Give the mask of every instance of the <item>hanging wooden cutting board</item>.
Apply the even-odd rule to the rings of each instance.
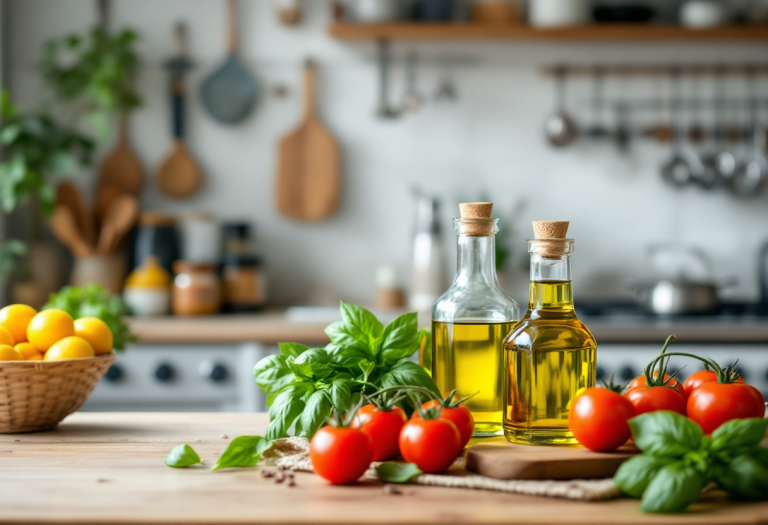
[[[316,68],[312,61],[307,61],[304,70],[305,92],[305,114],[299,127],[280,141],[278,155],[277,190],[278,208],[281,214],[294,219],[306,221],[320,221],[332,215],[338,207],[341,181],[341,165],[339,149],[336,141],[328,129],[323,126],[316,113],[314,100],[315,90]]]
[[[609,478],[613,476],[623,462],[637,454],[638,450],[632,445],[626,445],[617,451],[604,453],[593,452],[581,447],[530,446],[511,444],[502,439],[472,445],[466,452],[466,469],[492,478],[508,480],[514,479],[525,480],[559,480]]]

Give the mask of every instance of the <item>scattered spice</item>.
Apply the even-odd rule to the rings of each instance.
[[[224,434],[220,435],[219,437],[222,439],[228,439],[228,436]]]
[[[296,486],[296,483],[292,476],[285,483],[287,487],[292,487]]]
[[[265,468],[261,470],[261,473],[262,477],[267,478],[273,477],[275,473],[274,470],[266,468]]]
[[[274,477],[275,479],[275,483],[281,483],[285,480],[285,476],[283,472],[282,471],[278,471],[275,475]]]
[[[385,485],[383,490],[385,494],[392,495],[400,495],[403,493],[402,492],[399,488],[394,485],[386,484],[388,485]]]

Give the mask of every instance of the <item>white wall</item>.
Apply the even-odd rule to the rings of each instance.
[[[137,84],[146,104],[132,119],[133,144],[151,175],[171,146],[166,75],[161,63],[172,53],[172,26],[178,19],[188,23],[191,55],[198,65],[190,77],[188,145],[206,171],[206,187],[196,198],[178,203],[162,197],[149,179],[142,197],[143,207],[178,212],[201,209],[214,212],[223,219],[245,219],[255,222],[259,246],[268,260],[272,294],[277,303],[301,302],[324,291],[351,301],[371,301],[376,264],[392,261],[407,271],[414,208],[410,188],[415,185],[442,198],[446,243],[454,244],[449,219],[457,214],[456,203],[487,191],[503,215],[514,218],[514,247],[521,266],[531,219],[569,219],[577,248],[573,263],[579,298],[624,295],[623,277],[642,271],[644,249],[651,242],[670,241],[700,245],[710,252],[719,275],[739,277],[731,296],[756,299],[756,250],[768,237],[766,196],[743,202],[723,193],[706,193],[693,188],[678,192],[662,184],[657,168],[670,152],[656,144],[638,143],[626,158],[609,145],[586,144],[561,152],[551,150],[541,138],[542,121],[553,106],[551,83],[539,73],[542,66],[558,62],[579,63],[765,61],[766,43],[584,44],[575,43],[473,42],[396,44],[393,50],[399,59],[409,49],[417,49],[426,63],[419,73],[420,90],[432,94],[443,72],[437,60],[450,54],[465,57],[473,62],[454,71],[460,99],[456,105],[429,105],[416,115],[386,123],[372,116],[377,99],[373,44],[336,41],[325,35],[330,11],[326,0],[305,0],[306,20],[298,29],[278,26],[269,0],[240,0],[241,53],[265,89],[258,110],[241,126],[226,129],[204,115],[196,94],[201,80],[224,56],[224,3],[216,0],[113,0],[113,27],[134,26],[144,35],[139,46],[145,65]],[[321,224],[300,224],[277,215],[274,202],[275,142],[295,125],[300,113],[300,64],[310,54],[318,60],[321,70],[319,105],[325,120],[343,145],[345,169],[343,203],[337,216]],[[43,40],[87,27],[96,20],[93,0],[13,0],[11,4],[10,61],[14,96],[27,107],[38,103],[43,95],[35,67]],[[608,92],[633,97],[654,97],[665,88],[660,81],[625,80],[607,85]],[[586,80],[574,84],[569,98],[580,105],[590,94]],[[525,274],[519,271],[510,291],[523,301]],[[269,93],[275,85],[289,85],[292,96],[283,100]],[[394,95],[402,94],[402,65],[396,66]],[[744,91],[740,84],[733,82],[733,94]],[[575,113],[588,118],[581,105]]]

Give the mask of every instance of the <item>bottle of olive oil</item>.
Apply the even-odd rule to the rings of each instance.
[[[529,306],[526,314],[504,341],[505,365],[503,392],[504,400],[504,436],[512,443],[551,445],[569,445],[577,443],[568,426],[568,414],[570,403],[580,390],[595,385],[596,350],[597,344],[589,329],[578,319],[574,311],[569,254],[573,253],[574,241],[566,238],[568,222],[552,222],[538,221],[533,223],[536,238],[527,242],[531,256]]]
[[[437,386],[444,395],[455,389],[457,399],[474,395],[466,404],[475,419],[475,436],[501,435],[503,402],[502,395],[502,383],[504,360],[502,343],[520,315],[517,303],[499,287],[495,265],[495,235],[498,231],[498,219],[491,218],[492,203],[460,203],[461,218],[453,220],[458,234],[458,271],[452,286],[434,303],[432,311],[432,376]]]

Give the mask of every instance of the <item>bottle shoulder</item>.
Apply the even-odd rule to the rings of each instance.
[[[461,320],[487,320],[497,322],[508,322],[520,319],[520,311],[518,303],[499,287],[460,287],[455,285],[436,300],[432,309],[432,317],[433,321],[450,322]]]
[[[533,319],[526,315],[513,329],[508,335],[504,342],[505,347],[514,347],[520,349],[532,349],[544,351],[551,350],[575,349],[588,347],[597,348],[597,342],[588,327],[574,315],[569,317],[561,318],[537,318]]]

